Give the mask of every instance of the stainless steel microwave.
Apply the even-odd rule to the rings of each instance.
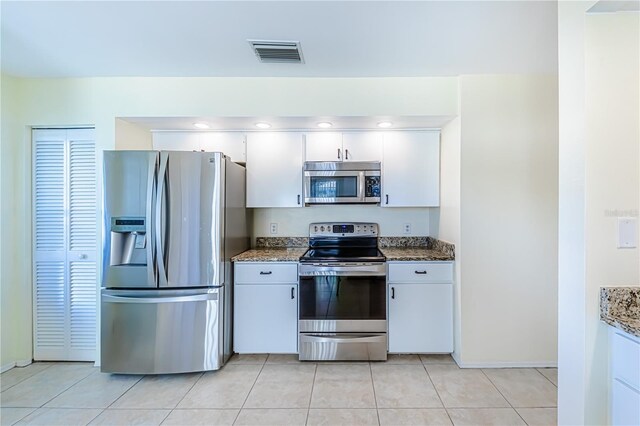
[[[373,204],[380,203],[381,185],[381,168],[379,162],[304,162],[304,204]]]

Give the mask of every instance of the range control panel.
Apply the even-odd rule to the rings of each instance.
[[[347,223],[313,223],[309,225],[309,237],[378,237],[378,224],[372,223],[349,222]]]

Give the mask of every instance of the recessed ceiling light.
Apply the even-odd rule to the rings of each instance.
[[[388,128],[392,127],[393,123],[388,121],[385,121],[377,123],[377,126],[381,128]]]
[[[267,129],[271,127],[272,126],[268,123],[264,122],[257,122],[259,123],[255,123],[255,126],[261,129]]]
[[[320,122],[316,125],[320,128],[328,128],[332,127],[333,124],[330,122]]]
[[[197,123],[193,123],[194,127],[198,128],[199,129],[209,129],[210,127],[207,123],[199,122],[195,122]]]

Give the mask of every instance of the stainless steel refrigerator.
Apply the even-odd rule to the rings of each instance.
[[[247,249],[249,245],[245,204],[245,169],[220,153],[147,151],[104,151],[104,233],[101,302],[101,371],[115,373],[160,374],[212,370],[219,369],[231,355],[232,277],[231,257]]]

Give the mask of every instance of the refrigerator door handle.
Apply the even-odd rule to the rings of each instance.
[[[145,218],[146,224],[146,234],[145,238],[147,238],[146,247],[147,269],[147,278],[149,286],[153,283],[157,287],[157,270],[155,246],[155,236],[153,218],[153,204],[156,190],[157,168],[157,154],[156,157],[149,157],[148,171],[147,194]]]
[[[160,287],[167,286],[167,274],[165,266],[165,258],[166,258],[164,250],[165,228],[163,225],[162,211],[163,203],[164,188],[166,183],[166,177],[168,162],[168,156],[166,153],[160,152],[160,163],[158,175],[155,209],[155,215],[154,220],[155,224],[156,258],[156,262],[158,273],[158,283]],[[164,218],[165,223],[169,218]]]
[[[155,297],[138,297],[126,296],[102,295],[102,302],[107,303],[117,303],[140,304],[178,303],[182,302],[184,303],[188,302],[218,300],[218,292],[209,292],[209,293],[193,295],[181,296]]]

